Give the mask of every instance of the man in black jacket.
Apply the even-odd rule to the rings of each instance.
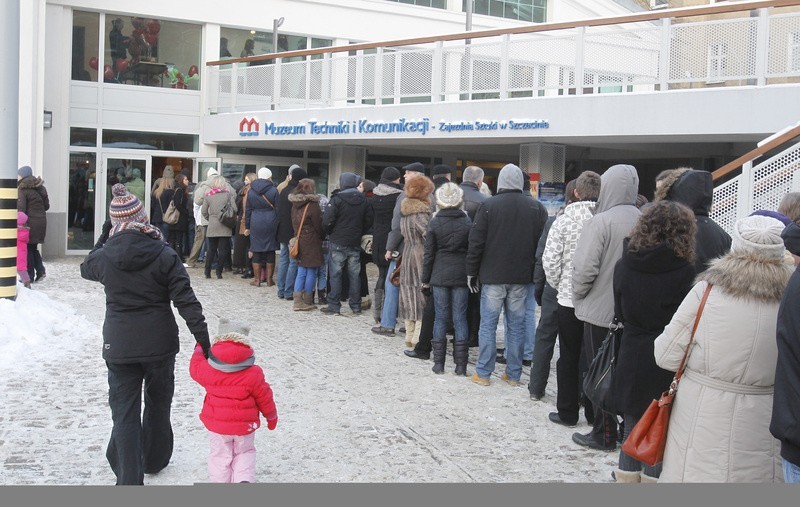
[[[330,265],[330,283],[331,289],[327,296],[328,304],[320,310],[327,315],[340,314],[343,270],[347,269],[349,284],[349,306],[354,314],[361,314],[360,260],[361,252],[361,237],[371,227],[373,219],[372,209],[366,198],[358,189],[361,177],[353,173],[347,172],[341,174],[339,181],[340,191],[332,197],[323,217],[323,227],[329,238],[331,258]]]
[[[383,334],[389,336],[394,336],[394,329],[383,329],[380,324],[384,297],[384,289],[388,273],[389,261],[385,258],[386,246],[393,216],[393,211],[398,197],[402,192],[400,181],[401,176],[399,170],[394,167],[387,167],[382,171],[380,181],[373,191],[373,195],[369,199],[374,214],[373,229],[372,258],[379,270],[379,273],[374,292],[374,304],[372,308],[376,326],[372,330],[378,334]]]
[[[480,167],[474,166],[468,166],[464,171],[462,175],[462,182],[460,186],[464,193],[464,210],[473,222],[476,214],[480,206],[490,197],[480,192],[480,188],[483,184],[484,172]],[[479,347],[478,334],[480,323],[480,291],[469,294],[467,313],[469,336],[469,347]]]
[[[800,483],[800,477],[800,397],[800,312],[797,308],[800,300],[800,267],[795,270],[789,281],[779,308],[777,327],[777,340],[778,354],[774,388],[772,416],[769,429],[771,434],[781,442],[781,455],[784,466],[784,479],[786,483]],[[794,256],[796,265],[800,257],[800,225],[791,222],[782,233],[785,247]]]
[[[103,329],[103,356],[108,368],[109,396],[113,427],[106,455],[119,484],[143,485],[143,473],[157,473],[169,464],[173,448],[173,435],[170,419],[171,404],[174,391],[174,371],[175,357],[179,350],[179,332],[170,303],[175,306],[206,355],[210,347],[207,326],[199,303],[191,287],[188,275],[178,254],[167,246],[158,228],[149,224],[140,200],[129,193],[122,183],[113,186],[107,242],[101,240],[81,264],[81,277],[102,283],[106,294],[106,314]],[[145,396],[144,414],[142,419],[141,410],[143,383]]]
[[[506,371],[502,376],[503,380],[512,385],[517,386],[521,375],[524,344],[524,326],[528,285],[532,283],[536,247],[548,216],[546,209],[539,201],[523,193],[524,173],[520,168],[508,163],[499,173],[497,195],[488,199],[478,211],[470,235],[466,264],[469,288],[473,292],[481,291],[481,323],[479,333],[479,356],[472,380],[481,385],[489,385],[489,377],[494,370],[496,358],[496,330],[501,309],[505,310],[508,320],[508,331],[505,337],[507,357]]]
[[[288,301],[293,300],[293,290],[297,269],[297,261],[290,256],[288,243],[295,233],[292,225],[291,214],[292,204],[288,198],[289,194],[294,191],[299,181],[307,177],[307,173],[297,165],[291,165],[287,185],[280,191],[277,204],[278,224],[277,237],[280,247],[279,262],[277,272],[277,296]]]

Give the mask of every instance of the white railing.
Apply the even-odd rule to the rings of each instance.
[[[464,40],[439,40],[410,47],[380,47],[346,53],[333,51],[288,62],[281,58],[262,62],[238,63],[209,67],[212,90],[209,109],[212,113],[278,109],[299,109],[370,104],[379,105],[412,102],[431,102],[610,93],[648,92],[714,86],[760,86],[800,82],[800,12],[785,12],[772,8],[761,8],[726,19],[670,18],[605,26],[585,26],[529,33],[510,33],[479,39],[467,45]]]
[[[754,166],[750,162],[743,165],[741,174],[714,188],[714,194],[711,218],[730,234],[737,220],[759,209],[776,210],[786,193],[800,191],[800,143],[797,143]]]

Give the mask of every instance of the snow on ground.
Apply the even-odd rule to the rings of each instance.
[[[277,430],[270,433],[264,425],[256,434],[258,478],[260,482],[610,482],[610,471],[616,467],[617,453],[588,450],[571,442],[571,433],[590,429],[583,420],[574,430],[547,422],[547,414],[555,409],[555,357],[545,398],[538,402],[530,401],[527,390],[528,368],[523,369],[522,387],[511,387],[499,379],[503,366],[499,365],[488,388],[453,375],[452,355],[448,356],[445,376],[431,373],[432,362],[405,358],[402,333],[394,338],[379,337],[368,331],[373,323],[369,310],[360,316],[350,315],[344,304],[343,316],[329,317],[317,312],[292,312],[290,302],[276,299],[274,287],[251,288],[245,280],[226,272],[223,280],[205,279],[199,269],[188,270],[213,336],[220,316],[234,317],[252,323],[251,337],[257,358],[274,390],[280,418]],[[48,276],[30,291],[20,287],[17,301],[0,300],[0,383],[0,484],[114,484],[114,477],[104,457],[111,426],[105,365],[101,357],[101,332],[105,301],[102,285],[79,278],[80,257],[46,261]],[[207,433],[198,418],[204,392],[187,374],[193,339],[179,316],[182,349],[176,361],[176,390],[172,408],[175,448],[170,465],[159,474],[145,476],[145,484],[178,485],[206,482]],[[468,374],[473,372],[478,349],[472,349]]]

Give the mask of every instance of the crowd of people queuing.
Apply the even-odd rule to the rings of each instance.
[[[150,220],[140,201],[121,184],[114,186],[110,214],[100,239],[81,267],[82,276],[105,285],[107,306],[103,356],[108,366],[113,428],[107,456],[120,484],[141,483],[143,474],[165,467],[173,448],[169,419],[178,331],[169,304],[174,303],[198,342],[192,361],[192,376],[208,390],[201,418],[211,433],[210,477],[221,482],[253,482],[255,451],[252,436],[262,414],[274,430],[278,413],[262,371],[255,367],[246,324],[224,321],[213,345],[185,268],[196,267],[204,252],[205,278],[220,277],[228,264],[254,287],[277,286],[277,298],[292,301],[295,312],[319,309],[322,315],[338,315],[345,300],[354,315],[372,307],[373,333],[390,338],[404,332],[407,357],[433,361],[432,373],[444,374],[450,333],[455,376],[466,376],[470,347],[478,347],[472,382],[487,387],[498,364],[505,365],[500,380],[518,387],[524,365],[530,367],[529,396],[536,403],[544,398],[556,341],[556,410],[547,415],[549,423],[575,428],[582,412],[592,431],[572,434],[573,442],[592,449],[617,451],[653,400],[669,387],[685,353],[689,355],[670,421],[663,463],[645,465],[620,450],[618,466],[610,475],[618,482],[800,482],[800,311],[800,282],[800,193],[787,193],[777,210],[759,210],[737,221],[730,236],[709,217],[714,186],[709,172],[680,167],[658,174],[653,203],[639,194],[639,176],[633,165],[612,165],[602,175],[587,170],[566,184],[565,204],[553,217],[531,192],[529,176],[513,163],[500,169],[495,196],[488,192],[481,167],[467,166],[458,185],[449,166],[435,165],[427,177],[422,163],[385,167],[377,185],[351,172],[341,173],[338,188],[327,198],[299,165],[292,166],[285,181],[276,186],[266,166],[232,183],[212,169],[192,191],[186,176],[166,171],[154,185]],[[583,390],[583,378],[613,325],[622,325],[613,380],[614,414],[594,406]],[[375,263],[378,275],[370,300],[365,265]],[[172,205],[181,209],[179,221],[166,225],[165,212]],[[196,225],[191,251],[185,237],[192,213]],[[498,350],[496,334],[503,315],[504,347]],[[144,420],[139,419],[142,381],[146,390]],[[230,404],[230,397],[249,399],[246,405]],[[239,468],[231,464],[240,451],[243,455]]]

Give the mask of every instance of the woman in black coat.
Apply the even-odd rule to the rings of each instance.
[[[178,254],[182,262],[185,262],[183,239],[189,226],[189,216],[192,212],[189,208],[189,200],[187,196],[189,180],[185,174],[179,174],[175,176],[175,189],[172,200],[179,213],[179,218],[177,223],[168,225],[169,234],[168,239],[170,245]]]
[[[619,412],[623,414],[626,438],[652,401],[668,388],[674,374],[657,366],[654,357],[654,341],[662,332],[691,288],[694,280],[695,240],[696,228],[694,215],[689,208],[676,202],[661,200],[644,212],[624,243],[623,256],[615,265],[614,281],[615,315],[624,323],[624,330],[618,347],[617,364],[613,380],[614,398]],[[620,451],[619,469],[613,474],[618,482],[655,482],[661,471],[661,464],[654,467],[645,465]]]
[[[385,260],[386,245],[391,226],[395,206],[398,196],[403,192],[400,183],[400,173],[395,167],[387,167],[383,171],[378,185],[374,188],[369,200],[374,212],[373,224],[372,259],[378,268],[378,277],[375,284],[374,295],[373,316],[376,324],[380,325],[384,296],[384,288],[390,261]]]
[[[447,347],[446,332],[449,318],[451,314],[454,327],[454,341],[453,358],[456,366],[455,375],[465,376],[468,351],[467,303],[469,295],[466,273],[466,256],[469,243],[469,234],[472,223],[465,211],[461,209],[463,201],[463,190],[454,183],[445,183],[435,191],[436,205],[439,210],[430,221],[425,239],[422,275],[422,290],[426,293],[433,293],[435,312],[432,341],[434,360],[433,373],[443,374]]]

